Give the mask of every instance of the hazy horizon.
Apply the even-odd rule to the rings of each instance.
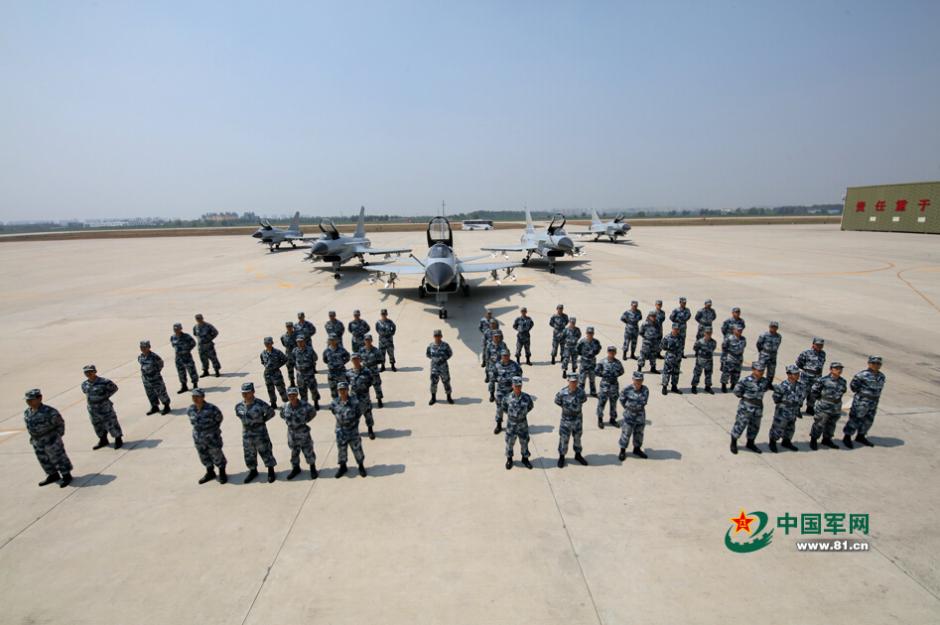
[[[0,103],[0,221],[152,217],[192,219],[206,212],[324,215],[353,214],[363,203],[372,214],[432,215],[446,199],[448,212],[579,207],[725,208],[839,203],[847,186],[940,180],[940,46],[935,45],[940,2],[726,3],[585,3],[537,2],[453,4],[366,2],[353,5],[219,2],[138,4],[29,2],[0,4],[0,70],[5,88]]]

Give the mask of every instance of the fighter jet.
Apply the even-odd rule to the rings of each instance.
[[[533,253],[548,259],[550,273],[555,273],[555,263],[557,258],[567,255],[572,256],[580,256],[582,247],[574,243],[564,230],[565,218],[562,214],[556,214],[546,229],[537,229],[533,224],[530,212],[526,207],[526,228],[521,236],[519,245],[513,245],[493,246],[480,248],[484,251],[499,252],[523,252],[527,255],[522,259],[522,265],[527,265]]]
[[[485,255],[463,259],[458,258],[453,249],[453,236],[449,221],[443,216],[431,218],[427,230],[428,252],[426,258],[422,260],[411,254],[412,264],[366,265],[366,269],[380,277],[387,275],[387,280],[383,283],[386,288],[393,287],[399,275],[422,275],[419,297],[423,298],[433,293],[439,308],[439,318],[447,319],[446,303],[449,294],[459,291],[465,295],[469,295],[469,285],[463,274],[470,273],[490,273],[493,279],[500,283],[499,272],[504,270],[505,276],[515,280],[512,270],[520,263],[508,262],[474,263],[469,262],[490,256]],[[375,283],[375,277],[369,281]]]
[[[604,222],[599,217],[596,211],[592,209],[592,222],[588,231],[575,231],[570,233],[581,236],[593,235],[595,243],[603,236],[608,237],[611,242],[617,243],[617,238],[621,236],[625,237],[632,227],[623,220],[622,214],[619,214],[612,220]]]
[[[273,251],[275,248],[279,249],[281,244],[285,242],[290,243],[292,247],[296,247],[296,241],[304,241],[304,236],[299,227],[300,212],[296,212],[287,229],[282,229],[271,225],[270,221],[259,221],[260,228],[256,232],[252,234],[253,238],[259,239],[259,242],[269,245],[269,251]]]
[[[365,236],[364,219],[364,207],[361,207],[355,232],[352,236],[340,235],[334,223],[330,220],[321,220],[319,228],[323,234],[317,239],[312,242],[311,248],[305,260],[316,261],[320,260],[331,263],[335,279],[341,279],[340,266],[354,257],[358,258],[362,266],[366,264],[364,255],[371,255],[384,254],[387,260],[394,254],[409,253],[411,248],[373,248],[369,239]]]

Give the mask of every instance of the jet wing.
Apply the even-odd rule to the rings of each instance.
[[[515,245],[493,246],[479,248],[484,251],[503,252],[526,252],[535,250],[538,246],[534,245]]]
[[[384,254],[402,254],[411,252],[411,248],[380,248],[361,246],[357,246],[353,249],[355,254],[369,254],[373,255]]]
[[[471,273],[490,272],[500,270],[513,268],[521,266],[521,263],[508,262],[488,263],[470,263],[463,261],[459,261],[457,265],[458,269],[461,273]]]
[[[425,273],[425,268],[417,263],[404,264],[402,263],[388,263],[390,264],[372,265],[365,265],[364,267],[367,271],[377,273],[394,273],[398,275],[417,275]]]

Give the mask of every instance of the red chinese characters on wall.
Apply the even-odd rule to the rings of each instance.
[[[909,201],[906,199],[900,199],[895,201],[895,212],[906,212]],[[924,198],[917,201],[920,212],[925,212],[927,207],[931,205],[931,201],[927,198]],[[880,212],[885,212],[887,204],[885,200],[878,200],[875,204],[875,211]],[[867,205],[865,201],[857,201],[855,207],[855,212],[865,212]]]

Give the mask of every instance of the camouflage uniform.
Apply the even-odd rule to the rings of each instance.
[[[511,359],[504,363],[501,361],[496,365],[494,370],[495,388],[495,400],[496,406],[495,419],[497,424],[502,424],[504,409],[504,398],[513,391],[513,377],[521,377],[523,373],[520,364]]]
[[[620,395],[620,402],[624,409],[624,417],[621,428],[621,434],[618,445],[623,449],[627,449],[632,436],[634,447],[641,448],[643,445],[646,420],[645,409],[649,399],[649,389],[644,384],[638,391],[632,383],[625,387]]]
[[[298,322],[294,324],[295,332],[303,334],[306,338],[309,345],[311,343],[313,335],[316,334],[316,329],[313,323],[305,319],[303,322]]]
[[[87,410],[94,430],[99,439],[104,439],[110,433],[112,437],[118,438],[123,436],[122,430],[110,399],[118,390],[117,384],[108,379],[98,376],[93,382],[87,379],[82,382],[81,388],[87,399]]]
[[[558,451],[560,456],[564,456],[567,452],[569,439],[573,437],[573,448],[576,454],[580,454],[582,450],[581,439],[583,428],[583,421],[582,406],[587,400],[587,396],[579,386],[573,393],[567,386],[557,393],[554,400],[555,404],[562,408],[562,412],[559,430],[559,440]]]
[[[359,422],[361,415],[360,405],[354,396],[350,395],[345,402],[338,397],[333,400],[330,407],[336,421],[335,433],[338,450],[338,463],[343,464],[347,463],[348,449],[352,449],[353,454],[358,464],[362,464],[364,460],[364,455],[359,427]]]
[[[660,332],[655,322],[647,319],[640,327],[640,335],[643,339],[638,360],[638,371],[643,368],[647,360],[650,360],[652,369],[655,370],[660,338]]]
[[[559,347],[562,347],[562,356],[564,351],[563,347],[564,337],[564,332],[567,327],[569,320],[568,314],[563,313],[559,314],[555,313],[549,320],[549,324],[552,329],[552,348],[551,357],[553,361],[558,353]]]
[[[733,390],[735,396],[739,398],[735,422],[731,431],[731,436],[735,439],[739,438],[746,428],[746,438],[751,441],[755,439],[759,431],[763,406],[763,394],[769,390],[769,384],[766,378],[757,379],[751,374],[736,383]]]
[[[570,363],[573,373],[576,373],[578,369],[578,362],[576,350],[578,343],[581,338],[581,329],[576,326],[570,327],[565,328],[563,335],[562,356],[562,366],[563,374],[567,372],[567,369]]]
[[[491,380],[492,363],[490,361],[490,355],[489,351],[493,343],[492,337],[495,332],[500,332],[501,337],[502,334],[497,327],[491,327],[483,331],[483,339],[484,337],[483,349],[481,355],[481,365],[485,371],[485,383],[489,384]],[[492,326],[496,326],[495,322]]]
[[[221,424],[223,420],[223,415],[219,408],[213,404],[205,402],[201,409],[197,409],[196,404],[192,404],[189,408],[187,414],[193,430],[192,434],[195,447],[201,464],[208,470],[212,470],[216,466],[223,470],[228,462],[223,452],[223,443],[221,429]]]
[[[492,397],[495,393],[496,379],[496,370],[497,366],[501,360],[503,353],[511,353],[505,342],[501,340],[499,343],[492,341],[488,344],[485,354],[486,374],[486,378],[489,393]]]
[[[362,365],[358,370],[354,367],[346,371],[346,378],[350,395],[355,397],[359,405],[361,414],[364,416],[367,427],[371,428],[375,425],[372,410],[372,405],[370,393],[373,377],[371,371]]]
[[[214,340],[218,337],[218,332],[214,325],[208,322],[204,322],[201,324],[197,323],[193,328],[193,334],[198,341],[198,353],[204,375],[208,375],[210,361],[216,374],[220,371],[220,363],[217,356],[214,344]]]
[[[484,316],[479,320],[478,328],[482,336],[481,353],[485,355],[487,347],[491,341],[491,335],[487,334],[491,331],[491,323],[495,321],[497,325],[495,329],[499,329],[499,321],[490,315],[490,317]]]
[[[622,352],[624,360],[628,355],[635,356],[639,333],[639,325],[642,320],[642,313],[638,310],[627,309],[621,316],[620,321],[625,324]]]
[[[287,396],[285,384],[283,376],[280,370],[288,361],[287,356],[281,351],[273,347],[271,351],[263,350],[260,355],[260,362],[264,368],[263,375],[264,380],[271,404],[276,405],[277,396],[275,393],[275,388],[282,401],[287,401]]]
[[[801,375],[800,379],[807,394],[806,399],[807,412],[813,413],[817,396],[813,388],[817,379],[822,373],[826,360],[826,352],[822,350],[817,351],[811,348],[800,353],[794,363],[801,369]]]
[[[345,365],[350,361],[350,353],[339,343],[336,348],[327,347],[323,352],[323,362],[328,366],[328,380],[331,396],[335,400],[338,396],[337,383],[346,381],[346,369]]]
[[[343,347],[343,338],[346,328],[342,321],[334,318],[329,320],[324,323],[324,329],[327,335],[336,335],[338,346]]]
[[[721,326],[721,331],[724,338],[732,335],[734,326],[740,327],[742,331],[742,336],[746,325],[744,319],[740,317],[738,319],[734,319],[734,317],[730,317],[724,321]]]
[[[795,432],[796,419],[800,416],[800,410],[805,394],[805,390],[801,381],[792,383],[787,379],[774,387],[772,397],[776,405],[769,437],[772,442],[780,439],[791,440]]]
[[[382,353],[383,358],[382,363],[384,367],[385,358],[388,357],[390,366],[396,363],[394,349],[394,338],[397,328],[394,322],[390,319],[380,320],[376,324],[375,330],[379,337],[378,346]]]
[[[761,334],[757,340],[756,347],[759,353],[759,362],[765,366],[765,374],[771,383],[775,376],[778,351],[782,340],[782,336],[779,332],[773,333],[768,331]]]
[[[160,401],[165,404],[169,404],[169,398],[163,377],[161,373],[164,363],[161,357],[151,350],[148,354],[142,353],[138,355],[138,361],[141,371],[142,382],[149,402],[154,409]]]
[[[442,341],[439,345],[433,342],[426,348],[426,356],[430,361],[430,391],[432,396],[436,394],[438,381],[442,381],[445,393],[450,394],[452,391],[450,380],[449,366],[447,361],[453,356],[452,350],[448,343]]]
[[[188,371],[194,387],[198,384],[198,377],[194,360],[191,352],[196,347],[196,343],[192,336],[186,333],[182,333],[178,336],[174,334],[170,337],[170,341],[175,351],[175,363],[181,385],[185,387],[187,383],[186,375]]]
[[[866,437],[876,415],[881,394],[887,378],[880,371],[876,372],[869,368],[856,374],[850,383],[850,387],[854,394],[847,423],[843,429],[843,433],[850,436],[858,432],[862,437]]]
[[[371,329],[370,324],[361,318],[355,318],[349,323],[348,328],[352,338],[352,351],[353,353],[361,351],[364,344],[364,336],[369,333]]]
[[[660,343],[661,349],[665,354],[661,378],[663,389],[668,386],[677,387],[681,367],[683,344],[683,337],[670,334],[664,337]]]
[[[661,346],[661,341],[664,336],[663,327],[666,317],[666,313],[661,309],[654,309],[655,310],[649,311],[654,314],[656,329],[657,327],[658,333],[654,346],[658,359],[662,359]]]
[[[512,458],[516,439],[518,437],[522,458],[530,457],[529,446],[529,431],[527,419],[527,415],[534,407],[534,401],[529,394],[522,392],[518,395],[511,391],[501,400],[501,406],[507,417],[507,423],[505,433],[505,452],[507,458]]]
[[[843,377],[834,378],[831,373],[814,380],[812,394],[817,398],[814,405],[815,411],[814,422],[811,428],[811,439],[821,438],[830,440],[834,434],[837,422],[841,416],[842,404],[842,398],[847,390],[847,383]]]
[[[281,418],[285,421],[287,428],[287,442],[291,452],[291,464],[295,467],[299,466],[301,452],[310,467],[315,466],[316,456],[309,423],[316,415],[316,411],[313,406],[304,401],[300,401],[296,407],[289,402],[285,403],[281,409]]]
[[[524,349],[525,355],[527,360],[531,360],[531,337],[530,333],[534,326],[534,322],[531,317],[525,316],[519,316],[513,323],[513,328],[517,333],[516,338],[515,357],[518,361]]]
[[[30,443],[43,470],[48,475],[54,475],[58,473],[70,473],[73,468],[72,464],[66,453],[62,438],[65,430],[64,420],[56,409],[43,403],[34,411],[28,407],[24,412],[24,418],[26,429],[30,437]]]
[[[579,360],[580,371],[578,375],[579,385],[582,389],[586,389],[586,382],[589,382],[590,390],[590,395],[595,396],[597,395],[595,376],[595,369],[597,365],[597,355],[601,352],[602,348],[600,342],[595,338],[589,338],[585,336],[576,344],[575,351]]]
[[[600,378],[599,391],[596,413],[598,421],[602,422],[605,405],[609,402],[610,419],[613,424],[617,416],[616,404],[619,394],[619,377],[624,374],[624,368],[620,361],[615,358],[612,360],[605,358],[595,365],[595,375]]]
[[[363,346],[359,353],[364,367],[368,368],[372,375],[372,386],[375,392],[376,399],[381,401],[384,397],[382,389],[382,380],[380,376],[379,368],[383,361],[382,351],[374,345],[370,348]]]
[[[310,398],[317,401],[321,398],[317,386],[317,381],[315,376],[316,364],[318,358],[316,352],[308,343],[303,349],[297,347],[292,351],[291,359],[296,370],[296,380],[299,392],[300,399],[305,402],[308,397],[308,392]]]
[[[718,343],[712,338],[705,340],[704,335],[696,340],[693,346],[693,351],[695,355],[695,362],[691,384],[692,387],[696,387],[704,371],[704,381],[706,388],[710,388],[712,384],[713,363],[714,355]]]
[[[285,333],[281,335],[280,340],[284,349],[284,353],[286,357],[286,362],[289,384],[291,386],[296,386],[295,365],[293,353],[297,346],[297,340],[298,334],[296,330]]]
[[[243,427],[243,448],[246,467],[250,470],[257,470],[257,455],[261,457],[266,467],[276,467],[276,461],[273,455],[272,446],[266,424],[275,414],[274,408],[262,400],[255,398],[250,405],[240,401],[235,408],[235,413],[242,423]]]
[[[686,307],[681,307],[681,306],[674,309],[669,316],[670,321],[679,324],[680,357],[684,359],[685,348],[687,333],[687,326],[688,322],[691,318],[692,314],[691,310]]]
[[[743,356],[746,346],[746,339],[742,336],[736,338],[733,334],[726,337],[722,344],[721,367],[721,384],[733,387],[737,384],[741,374],[741,368],[743,361]]]
[[[695,320],[698,324],[698,327],[696,335],[696,339],[703,338],[705,327],[712,327],[717,315],[714,309],[709,307],[710,308],[703,307],[696,312],[695,316]]]

